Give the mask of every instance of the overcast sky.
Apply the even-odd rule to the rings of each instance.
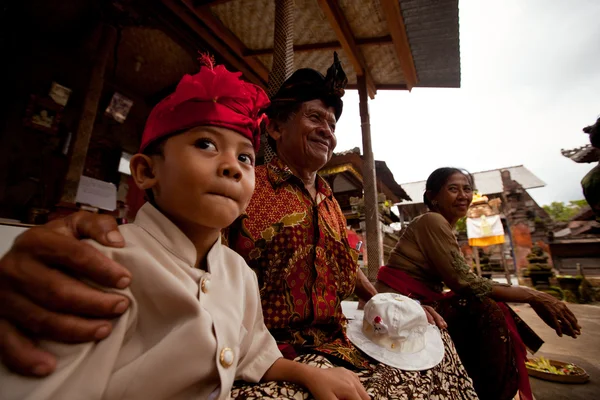
[[[578,164],[562,156],[560,150],[589,144],[588,136],[580,129],[593,123],[600,114],[600,0],[461,0],[460,6],[461,89],[415,89],[410,93],[406,91],[380,91],[370,104],[374,158],[386,161],[398,183],[425,180],[434,169],[444,166],[457,166],[474,172],[523,164],[548,185],[529,191],[541,206],[551,202],[583,199],[579,180],[592,168],[593,164]],[[344,99],[344,113],[337,126],[338,152],[362,145],[357,91],[348,91]]]

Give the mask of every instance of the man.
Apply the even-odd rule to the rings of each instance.
[[[415,385],[419,389],[397,386],[398,392],[427,392],[433,382],[441,382],[468,399],[474,390],[457,356],[450,358],[426,374],[408,373],[369,361],[350,344],[344,333],[341,301],[353,292],[366,301],[377,292],[357,267],[355,255],[347,240],[344,217],[327,183],[316,174],[330,159],[336,145],[335,126],[342,112],[345,76],[337,57],[326,77],[311,69],[296,70],[273,98],[267,113],[271,120],[267,128],[271,142],[276,148],[277,156],[269,164],[256,168],[256,191],[244,216],[233,224],[225,235],[229,245],[243,256],[258,275],[265,322],[287,357],[318,354],[330,357],[334,365],[354,366],[364,371],[380,368],[379,372],[390,379]],[[31,230],[17,239],[14,246],[0,262],[0,316],[6,320],[0,322],[1,354],[6,365],[25,374],[46,375],[54,369],[54,358],[49,354],[40,352],[24,334],[74,342],[101,339],[110,334],[110,322],[89,317],[109,318],[124,312],[128,305],[127,299],[97,291],[61,272],[74,273],[110,287],[126,287],[134,277],[122,267],[109,261],[78,240],[82,237],[90,237],[103,244],[117,247],[124,245],[112,219],[78,212],[70,217]],[[434,312],[428,318],[443,328],[446,323]],[[447,337],[450,354],[456,354],[453,346]],[[368,380],[373,374],[363,372]]]

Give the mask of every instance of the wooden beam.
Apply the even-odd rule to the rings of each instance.
[[[194,0],[193,2],[194,6],[198,7],[205,6],[213,6],[229,2],[230,0]]]
[[[237,57],[234,51],[220,40],[212,31],[208,29],[197,20],[197,16],[193,15],[187,7],[182,4],[179,0],[162,0],[162,3],[181,19],[181,21],[191,28],[197,34],[217,53],[232,67],[239,71],[251,82],[266,88],[267,86],[268,73],[266,77],[257,73],[251,66],[242,59]]]
[[[408,90],[408,86],[405,84],[376,84],[376,89],[379,90]],[[359,88],[358,84],[348,84],[346,88],[352,90],[358,90]]]
[[[387,22],[394,45],[396,53],[404,75],[409,91],[418,83],[418,78],[407,34],[400,7],[400,2],[397,0],[381,0],[381,7]]]
[[[224,25],[212,12],[209,6],[194,7],[193,0],[184,0],[183,2],[213,33],[213,35],[223,41],[226,45],[230,47],[239,58],[244,58],[244,53],[247,49],[241,40]],[[263,80],[268,81],[269,71],[260,60],[253,57],[246,57],[245,61]]]
[[[342,48],[340,41],[331,41],[333,42],[314,43],[310,44],[296,45],[294,47],[294,52],[309,52],[317,50],[334,50]],[[393,44],[392,39],[390,35],[384,35],[386,36],[359,39],[355,39],[357,46],[370,45]],[[267,49],[247,49],[243,56],[256,56],[269,55],[273,53],[273,48]]]
[[[316,0],[326,16],[340,43],[342,48],[354,67],[357,76],[365,76],[366,85],[369,97],[373,99],[376,93],[376,89],[374,81],[370,73],[363,55],[359,48],[354,37],[351,29],[339,5],[337,0]]]

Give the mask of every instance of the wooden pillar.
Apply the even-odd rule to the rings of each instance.
[[[294,40],[294,0],[276,0],[275,5],[274,48],[273,53],[273,62],[269,77],[267,93],[269,97],[274,96],[285,80],[291,76],[294,70],[294,52],[293,48]],[[258,163],[268,163],[275,154],[275,152],[268,144],[266,132],[261,135],[261,150],[257,157]]]
[[[382,233],[380,228],[375,165],[371,142],[370,121],[368,105],[368,93],[365,75],[358,75],[357,80],[359,93],[362,137],[363,141],[363,181],[366,229],[366,248],[368,260],[368,272],[367,277],[372,281],[376,280],[379,267],[383,264],[382,237]]]
[[[114,49],[117,34],[115,27],[103,24],[98,27],[101,32],[90,77],[90,81],[86,95],[83,103],[82,112],[72,146],[72,155],[69,164],[61,199],[62,202],[75,203],[75,200],[80,178],[83,173],[89,144],[98,110],[100,99],[104,84],[104,76],[108,59],[110,54]]]
[[[273,61],[272,68],[269,74],[268,91],[269,98],[273,96],[281,86],[286,79],[293,73],[294,65],[294,53],[293,49],[294,39],[294,0],[277,0],[275,4],[274,48],[273,53]]]
[[[505,258],[506,244],[502,242],[501,247],[501,258],[504,271],[507,282],[508,285],[512,285],[512,283],[509,269]]]

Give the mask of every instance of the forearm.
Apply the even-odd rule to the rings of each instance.
[[[316,370],[315,368],[301,363],[288,360],[284,358],[278,358],[266,372],[260,382],[281,381],[285,381],[294,383],[306,387],[311,375]]]
[[[377,294],[377,291],[362,271],[362,270],[358,269],[357,278],[355,289],[355,293],[359,298],[361,300],[365,301],[369,301],[373,296]]]
[[[491,294],[490,292],[490,297],[497,301],[507,302],[524,303],[530,303],[535,297],[536,292],[528,288],[522,287],[499,285],[493,285]]]

